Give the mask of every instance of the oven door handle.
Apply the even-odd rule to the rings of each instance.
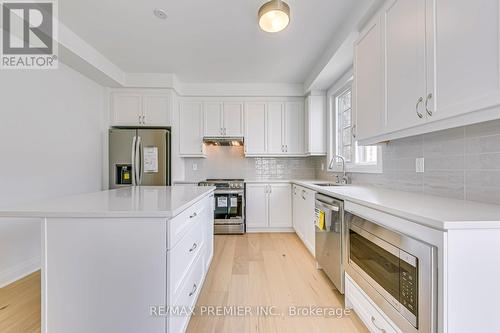
[[[244,195],[244,191],[238,190],[216,190],[215,193],[215,195],[235,194],[242,196]]]

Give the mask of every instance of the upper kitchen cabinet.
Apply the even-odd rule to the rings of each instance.
[[[428,117],[433,120],[438,120],[455,116],[500,105],[500,19],[500,0],[435,0],[429,1],[429,6],[433,5],[437,12],[428,11],[428,49],[427,56],[429,60],[428,77],[428,82],[432,82],[427,91],[428,105]]]
[[[354,53],[353,108],[353,128],[352,133],[354,137],[360,140],[372,137],[380,133],[384,130],[384,77],[382,33],[380,16],[376,16],[361,33],[359,38],[355,44]]]
[[[280,101],[266,102],[252,102],[246,103],[245,122],[245,154],[248,156],[305,156],[304,141],[304,104],[303,100],[282,102]]]
[[[204,104],[205,122],[205,137],[243,137],[243,122],[244,116],[243,107],[243,103],[235,102],[207,102]]]
[[[500,37],[500,0],[469,1],[465,0],[388,0],[377,15],[366,27],[355,47],[355,66],[354,107],[357,114],[357,130],[359,143],[364,145],[500,118]],[[383,70],[384,76],[380,77],[379,67]],[[382,62],[377,58],[382,53]]]
[[[244,133],[244,110],[243,103],[235,102],[224,102],[223,105],[223,123],[224,135],[230,137],[243,137]]]
[[[304,134],[306,154],[312,156],[319,156],[326,155],[326,98],[324,95],[318,96],[309,95],[306,99],[305,104],[304,121],[305,123]]]
[[[426,93],[426,56],[425,52],[426,46],[426,0],[390,0],[383,11],[384,32],[386,65],[385,71],[386,75],[387,130],[395,131],[418,125],[424,119],[424,97]],[[358,69],[360,87],[367,85],[363,80],[363,76],[374,70],[363,67]],[[360,90],[357,101],[365,101],[366,97],[373,98],[374,91],[370,93],[365,97]],[[375,56],[381,45],[375,41],[371,41]],[[375,40],[376,29],[371,37]],[[374,82],[374,77],[368,80]],[[367,64],[358,63],[362,66]],[[372,101],[377,103],[378,99]]]
[[[204,124],[203,109],[203,102],[189,101],[181,101],[179,107],[179,129],[180,141],[179,152],[182,157],[205,157],[203,138],[204,129],[203,122]]]
[[[285,105],[283,115],[283,142],[285,150],[285,153],[293,155],[304,155],[305,151],[304,138],[304,101],[298,102],[286,102]]]
[[[245,155],[263,155],[267,153],[267,146],[266,135],[267,131],[266,112],[266,103],[262,102],[250,102],[245,104]]]
[[[113,126],[171,126],[171,117],[173,97],[171,92],[164,92],[126,91],[111,91],[111,122]]]

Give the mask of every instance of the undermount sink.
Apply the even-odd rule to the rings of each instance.
[[[323,187],[328,187],[339,186],[342,184],[332,183],[316,183],[312,185]]]

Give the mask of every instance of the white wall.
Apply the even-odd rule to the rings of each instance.
[[[59,70],[0,71],[0,209],[66,194],[100,190],[102,181],[102,138],[107,125],[104,113],[104,89],[99,85],[60,63]],[[0,286],[36,268],[33,263],[40,259],[40,233],[39,222],[27,220],[19,221],[0,219]]]

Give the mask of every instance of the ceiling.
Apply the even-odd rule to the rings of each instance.
[[[268,34],[259,29],[257,21],[257,11],[266,0],[99,0],[71,1],[59,1],[59,17],[64,24],[127,73],[175,73],[182,82],[213,83],[303,83],[316,62],[334,38],[336,32],[356,9],[367,4],[371,0],[286,0],[291,8],[291,23],[284,31],[276,34]],[[153,8],[163,8],[169,17],[165,20],[157,19],[153,14]]]

